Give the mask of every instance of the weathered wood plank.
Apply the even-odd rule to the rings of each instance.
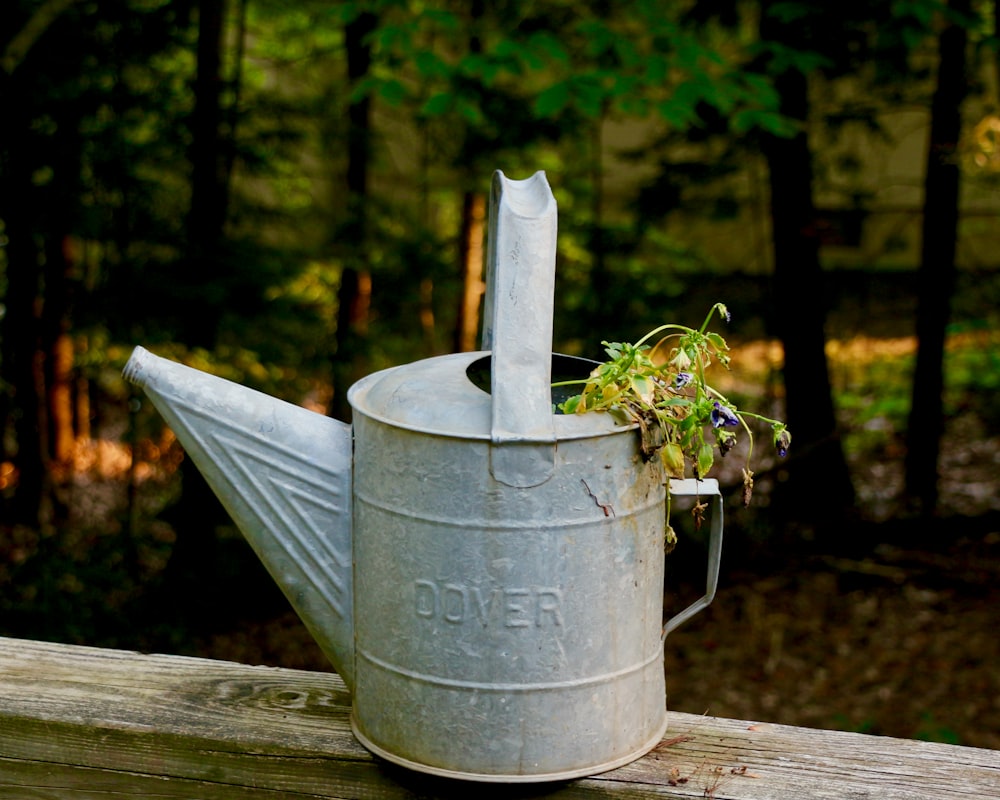
[[[354,740],[349,729],[349,698],[338,676],[172,656],[152,655],[0,638],[0,797],[33,800],[105,800],[122,797],[257,800],[280,798],[351,798],[355,800],[466,799],[472,790],[479,798],[552,798],[556,800],[631,800],[641,798],[715,798],[719,800],[850,800],[946,800],[1000,797],[1000,751],[672,713],[665,743],[640,761],[603,775],[568,783],[533,786],[471,785],[412,773],[375,759]]]

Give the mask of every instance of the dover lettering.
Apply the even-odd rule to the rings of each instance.
[[[477,622],[483,626],[499,624],[509,628],[550,627],[561,627],[563,623],[561,608],[562,593],[560,589],[549,587],[500,587],[488,588],[418,579],[415,583],[415,610],[417,616],[426,619],[439,619],[451,624],[458,625],[469,622]]]

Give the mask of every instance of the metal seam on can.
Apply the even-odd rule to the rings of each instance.
[[[356,505],[359,502],[374,510],[392,516],[450,528],[470,530],[474,529],[492,531],[498,530],[542,532],[557,532],[570,528],[614,524],[614,519],[595,513],[593,518],[569,520],[548,524],[532,524],[530,528],[526,527],[523,520],[514,520],[507,524],[497,518],[470,521],[467,516],[460,521],[454,518],[436,517],[423,512],[417,513],[409,513],[396,506],[388,506],[377,503],[363,492],[355,488],[354,497]],[[663,499],[653,494],[654,501],[630,508],[630,516],[661,509],[663,505]]]
[[[509,683],[486,683],[442,678],[406,669],[387,662],[359,647],[356,655],[385,670],[423,683],[461,689],[473,689],[489,692],[524,692],[558,690],[582,687],[595,684],[609,683],[615,679],[642,671],[663,658],[662,642],[660,642],[656,652],[641,663],[617,671],[567,681],[523,684]]]

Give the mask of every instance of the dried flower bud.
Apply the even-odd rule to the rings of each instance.
[[[676,353],[670,363],[677,368],[678,372],[684,372],[690,368],[692,361],[690,357],[682,347]]]
[[[737,441],[737,438],[735,434],[731,432],[723,430],[716,430],[716,438],[720,453],[724,457],[735,445]]]
[[[789,431],[782,426],[775,426],[774,431],[774,445],[779,456],[783,458],[787,455],[791,440],[791,435]]]
[[[753,477],[754,475],[753,471],[748,468],[743,468],[743,491],[742,495],[744,506],[749,506],[752,496],[754,485]]]

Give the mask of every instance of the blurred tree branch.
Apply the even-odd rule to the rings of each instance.
[[[20,64],[37,41],[62,13],[78,0],[48,0],[38,8],[21,29],[8,43],[0,57],[0,66],[6,74],[10,75]]]

